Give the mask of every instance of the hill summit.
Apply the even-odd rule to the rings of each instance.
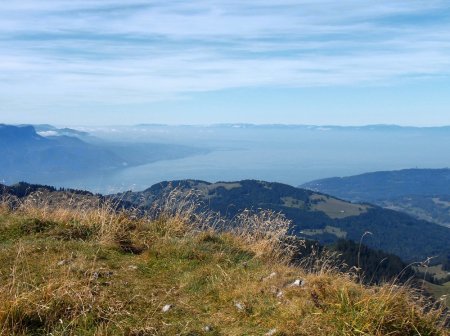
[[[217,212],[226,217],[232,218],[245,209],[268,209],[285,214],[288,219],[292,221],[291,233],[304,238],[313,239],[325,244],[333,243],[342,238],[358,242],[365,235],[364,243],[373,248],[382,250],[400,256],[404,261],[415,262],[424,260],[428,257],[438,255],[446,258],[450,251],[450,229],[435,224],[416,219],[408,215],[369,204],[352,203],[329,195],[284,184],[263,181],[251,180],[212,183],[194,180],[182,180],[158,183],[142,192],[129,192],[111,196],[115,199],[122,201],[129,207],[145,210],[149,209],[153,203],[163,200],[175,191],[179,196],[195,194],[196,200],[207,208]],[[370,231],[370,235],[364,234]]]

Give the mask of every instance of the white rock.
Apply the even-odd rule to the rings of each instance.
[[[164,307],[163,305],[162,312],[166,313],[167,312],[171,309],[172,309],[173,305],[171,304],[166,304]]]
[[[296,279],[291,285],[292,286],[300,286],[301,282],[301,280],[300,279]]]
[[[272,336],[276,334],[277,330],[276,329],[272,329],[268,331],[265,335],[266,336]]]
[[[207,332],[211,332],[213,330],[212,326],[208,325],[207,324],[204,328],[203,326],[203,331]]]
[[[306,281],[301,279],[297,279],[292,283],[287,286],[288,287],[301,287],[305,285],[306,283]]]
[[[243,311],[245,308],[244,304],[243,304],[239,302],[237,302],[236,304],[235,302],[235,306],[239,311]]]
[[[263,277],[263,281],[266,281],[275,277],[277,274],[276,272],[272,272],[271,274],[264,278]]]

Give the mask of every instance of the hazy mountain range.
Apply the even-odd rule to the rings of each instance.
[[[16,126],[0,124],[0,155],[2,159],[0,167],[0,181],[10,184],[15,182],[24,181],[48,184],[63,184],[68,181],[76,179],[82,179],[88,176],[105,176],[124,168],[162,160],[167,160],[189,156],[205,152],[205,150],[189,146],[153,143],[128,143],[108,142],[94,137],[90,137],[88,133],[67,128],[59,129],[49,125],[29,126],[31,125]]]
[[[332,195],[353,202],[370,202],[388,208],[405,212],[417,218],[426,220],[450,227],[450,169],[410,169],[395,171],[381,171],[346,177],[337,177],[318,180],[303,184],[302,187]]]
[[[44,137],[36,133],[35,129],[31,126],[18,127],[14,126],[0,125],[0,154],[2,161],[0,168],[0,179],[7,181],[18,181],[22,180],[33,181],[49,181],[75,176],[81,176],[87,172],[92,173],[114,169],[126,163],[120,157],[107,150],[87,143],[75,137],[64,136]]]
[[[411,167],[440,168],[450,166],[449,158],[444,153],[450,152],[450,133],[447,127],[435,127],[423,128],[386,125],[353,126],[275,125],[231,124],[203,125],[160,125],[148,124],[132,126],[98,126],[69,128],[45,125],[33,125],[38,136],[52,141],[50,147],[58,147],[57,155],[51,154],[49,159],[53,160],[60,169],[46,175],[47,167],[42,162],[42,172],[32,160],[39,161],[42,154],[42,147],[26,158],[25,154],[17,158],[36,168],[25,171],[20,164],[0,172],[0,181],[4,180],[8,184],[24,181],[88,190],[101,193],[113,193],[132,189],[137,191],[164,180],[194,179],[208,181],[234,181],[246,179],[254,179],[279,182],[292,185],[300,185],[309,181],[332,176],[348,176],[369,171],[394,170]],[[86,147],[86,155],[77,157],[70,146],[59,143],[62,137],[78,139],[78,147]],[[29,151],[35,145],[22,142],[23,148],[18,147],[7,155],[15,162],[14,156]],[[85,159],[88,164],[93,163],[90,169],[72,168]],[[69,161],[73,158],[74,163],[60,164],[64,155]],[[3,147],[14,147],[3,141]],[[55,153],[47,146],[45,152]]]

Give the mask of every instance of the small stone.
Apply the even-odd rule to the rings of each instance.
[[[271,279],[275,277],[277,274],[276,272],[272,272],[271,274],[264,278],[263,277],[263,281],[266,281]]]
[[[213,329],[213,327],[209,325],[207,325],[203,327],[203,331],[207,332],[211,332]]]
[[[292,283],[287,286],[288,287],[301,287],[305,285],[306,283],[306,281],[301,279],[297,279]]]
[[[62,260],[58,262],[57,265],[58,266],[63,266],[67,264],[69,262],[66,260]]]
[[[272,336],[276,334],[277,330],[276,329],[272,329],[268,331],[265,335],[266,336]]]
[[[243,303],[238,302],[234,304],[236,305],[235,306],[239,311],[243,311],[245,308],[245,307]]]
[[[130,265],[129,267],[128,265],[128,269],[133,270],[137,270],[138,268],[138,267],[134,265]]]
[[[277,298],[282,298],[283,296],[283,292],[280,290],[279,290],[276,295]]]
[[[172,309],[173,305],[171,304],[167,304],[163,306],[162,311],[163,312],[165,313]]]
[[[106,270],[103,268],[99,268],[98,270],[93,272],[91,277],[95,280],[99,279],[100,278],[108,278],[112,277],[113,273],[112,271]]]

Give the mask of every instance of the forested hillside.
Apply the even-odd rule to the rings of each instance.
[[[224,216],[231,218],[244,209],[270,209],[284,214],[288,219],[292,220],[291,232],[299,236],[317,240],[325,244],[330,244],[342,238],[348,239],[357,242],[364,236],[363,243],[372,248],[377,249],[400,256],[405,261],[421,261],[430,256],[441,256],[445,258],[450,250],[450,230],[435,224],[415,219],[405,214],[368,204],[354,204],[323,194],[278,183],[249,180],[225,183],[209,183],[200,181],[184,180],[157,184],[142,192],[129,192],[112,196],[115,199],[123,201],[125,206],[138,208],[146,210],[155,202],[176,191],[178,195],[183,197],[186,193],[195,194],[198,200],[204,207],[220,213]]]

